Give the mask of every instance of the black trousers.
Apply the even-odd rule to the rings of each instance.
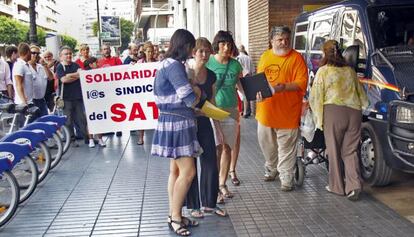
[[[199,159],[200,161],[201,172],[200,177],[200,184],[199,186],[197,170],[196,168],[196,174],[190,187],[187,194],[185,203],[188,209],[200,209],[200,192],[201,194],[201,202],[203,207],[215,208],[216,206],[219,183],[219,176],[218,172],[216,148],[214,137],[213,129],[208,117],[199,117],[197,120],[197,138],[203,150],[203,152]],[[197,159],[194,159],[195,165],[197,169]]]
[[[79,128],[80,132],[84,139],[88,139],[88,137],[87,124],[85,111],[83,101],[82,99],[79,99],[75,100],[64,100],[64,106],[63,110],[65,115],[67,116],[67,120],[65,125],[67,125],[70,131],[72,139],[73,137],[74,139],[74,124],[76,124]]]

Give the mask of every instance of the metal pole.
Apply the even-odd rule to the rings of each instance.
[[[102,50],[101,49],[101,45],[100,30],[101,30],[100,27],[100,19],[99,4],[99,0],[96,0],[97,12],[97,17],[98,33],[97,32],[98,39],[98,43],[99,47],[98,51]]]

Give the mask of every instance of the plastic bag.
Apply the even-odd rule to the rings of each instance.
[[[305,112],[303,116],[301,118],[301,127],[300,125],[301,136],[305,138],[307,142],[312,142],[313,138],[314,138],[315,132],[316,129],[312,111],[308,108]]]

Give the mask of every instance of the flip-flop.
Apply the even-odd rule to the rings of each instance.
[[[209,213],[213,213],[220,217],[227,217],[228,215],[226,211],[217,206],[214,208],[210,208],[206,207],[204,208],[204,212]]]
[[[204,218],[204,213],[199,209],[192,209],[190,213],[191,217],[196,218]]]

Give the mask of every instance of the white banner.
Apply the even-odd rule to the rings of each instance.
[[[90,134],[93,134],[144,129],[154,129],[156,125],[158,116],[158,109],[155,103],[153,93],[153,86],[155,74],[159,67],[159,63],[140,63],[133,65],[125,65],[109,67],[86,71],[80,71],[80,76],[84,105],[85,105],[87,122]]]

